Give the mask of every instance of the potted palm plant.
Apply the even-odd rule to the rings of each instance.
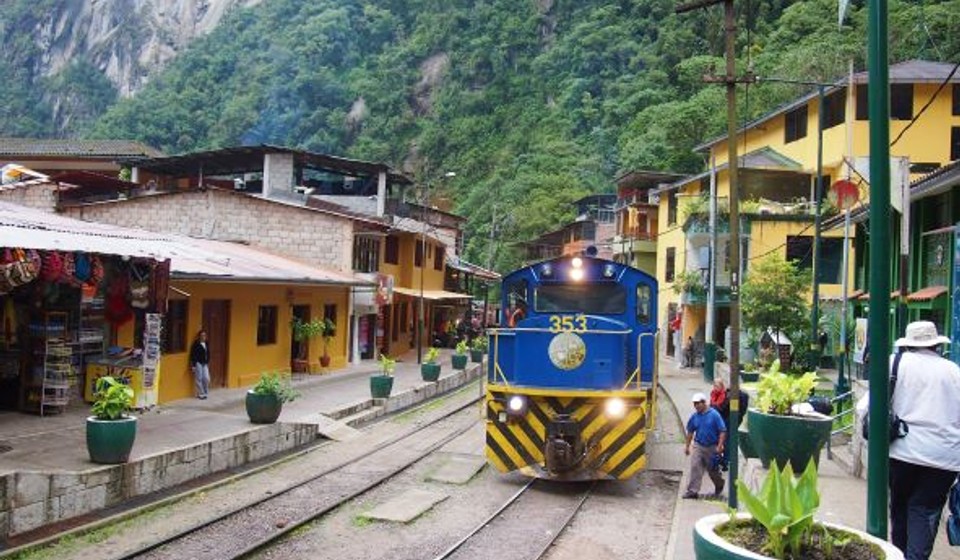
[[[370,381],[371,396],[375,399],[382,399],[389,398],[393,384],[393,374],[396,364],[396,360],[382,353],[379,360],[380,369],[378,373],[371,376]]]
[[[452,354],[452,365],[454,369],[462,370],[466,368],[468,358],[467,354],[469,347],[467,340],[462,340],[457,343],[453,356]]]
[[[323,341],[323,353],[320,359],[321,366],[325,368],[329,367],[331,359],[328,352],[330,342],[336,335],[336,324],[329,318],[325,317],[322,321],[323,327],[321,334]]]
[[[282,410],[283,404],[294,400],[300,394],[290,386],[290,376],[275,372],[268,372],[261,375],[256,385],[247,391],[245,402],[246,411],[251,422],[257,424],[270,424],[276,422]]]
[[[126,414],[130,410],[134,400],[134,392],[132,388],[111,376],[104,376],[96,380],[95,398],[91,411],[93,415],[88,417],[86,423],[86,435],[88,452],[91,460],[96,463],[109,464],[125,463],[129,458],[136,436],[137,418]]]
[[[818,381],[817,372],[808,372],[798,376],[779,372],[779,360],[774,360],[769,370],[761,375],[757,388],[757,407],[749,409],[747,414],[748,440],[745,444],[753,450],[765,466],[775,461],[782,466],[788,460],[797,472],[812,459],[818,463],[820,451],[830,436],[833,421],[830,417],[811,411],[807,412],[798,406],[809,398]]]
[[[804,558],[829,558],[837,560],[902,560],[903,554],[889,543],[857,530],[814,520],[820,502],[815,464],[811,459],[800,477],[796,478],[789,462],[781,469],[774,467],[770,469],[759,491],[755,493],[741,480],[736,480],[737,496],[749,513],[714,514],[698,520],[694,528],[694,547],[697,560],[763,559],[798,560]]]
[[[482,363],[484,354],[486,353],[488,344],[486,336],[480,335],[473,339],[471,343],[470,354],[471,362],[476,363]]]
[[[438,361],[439,349],[435,347],[430,347],[425,354],[425,359],[423,364],[421,364],[421,373],[423,381],[434,382],[438,380],[441,370],[441,365]]]

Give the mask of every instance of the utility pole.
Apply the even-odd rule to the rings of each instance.
[[[735,46],[736,28],[734,4],[733,0],[698,0],[689,4],[681,5],[675,8],[675,13],[682,13],[720,3],[724,5],[725,50],[726,71],[724,76],[704,77],[705,81],[725,83],[726,88],[727,110],[727,137],[729,192],[729,224],[731,277],[730,286],[730,318],[731,340],[729,352],[730,380],[730,426],[738,426],[740,413],[739,384],[740,312],[739,299],[739,290],[741,278],[739,219],[739,183],[738,176],[736,87],[738,83],[749,83],[755,81],[752,76],[738,78],[736,74]],[[733,428],[728,435],[727,445],[731,450],[730,455],[728,505],[733,508],[737,508],[737,498],[733,483],[738,477],[738,432]]]
[[[868,83],[870,171],[869,250],[869,345],[871,356],[869,367],[869,379],[871,390],[869,394],[868,485],[866,529],[868,533],[882,539],[887,539],[888,478],[889,470],[888,410],[890,333],[889,329],[891,252],[890,237],[889,82],[889,71],[887,47],[888,32],[887,25],[888,15],[887,0],[873,0],[868,3]]]

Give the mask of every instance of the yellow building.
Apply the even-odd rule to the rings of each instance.
[[[816,90],[746,125],[738,134],[743,279],[748,280],[751,263],[766,255],[778,253],[789,259],[799,259],[801,268],[810,266],[813,232],[818,146],[823,150],[820,173],[825,190],[836,180],[849,177],[861,186],[861,201],[866,199],[869,162],[869,134],[867,116],[867,72],[853,75],[851,90],[844,79],[823,90],[822,102]],[[709,262],[709,228],[706,223],[711,176],[715,177],[718,205],[723,216],[729,189],[726,136],[699,146],[714,163],[715,173],[708,171],[660,189],[657,278],[660,282],[660,321],[666,335],[664,352],[676,356],[676,345],[692,337],[699,348],[704,340],[705,307],[704,284]],[[935,94],[953,68],[953,64],[924,61],[910,61],[890,66],[891,98],[891,156],[910,170],[908,180],[960,157],[960,123],[957,85]],[[825,231],[819,261],[820,298],[840,297],[840,259],[843,247],[842,230]],[[729,267],[726,257],[729,246],[726,221],[720,217],[717,251],[717,316],[714,340],[722,346],[729,319]],[[679,336],[668,328],[677,313],[682,317]],[[817,133],[822,104],[823,117],[822,144]],[[898,173],[891,173],[892,185],[896,191]],[[848,273],[854,270],[851,257]],[[825,215],[832,215],[829,203]]]

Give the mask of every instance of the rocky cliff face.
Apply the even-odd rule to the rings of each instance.
[[[212,30],[230,9],[258,4],[260,0],[64,0],[56,3],[55,7],[44,14],[36,14],[35,38],[40,55],[35,61],[34,76],[53,77],[73,62],[84,60],[104,74],[115,86],[121,96],[129,96],[138,91],[155,72],[193,39]]]

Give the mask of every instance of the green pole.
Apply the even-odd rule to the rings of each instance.
[[[823,157],[823,132],[825,120],[824,100],[824,85],[818,85],[818,130],[817,153],[817,172],[814,200],[815,217],[812,262],[813,283],[812,294],[811,321],[810,360],[815,368],[819,367],[820,356],[822,351],[819,340],[819,292],[820,254],[821,236],[820,232],[823,183],[822,161]]]
[[[870,177],[869,242],[870,273],[869,278],[869,381],[870,385],[869,408],[868,487],[866,528],[868,533],[882,539],[887,539],[888,475],[889,468],[888,409],[890,332],[889,327],[891,269],[890,222],[889,95],[889,73],[887,47],[887,0],[870,0],[868,18],[869,121]]]

